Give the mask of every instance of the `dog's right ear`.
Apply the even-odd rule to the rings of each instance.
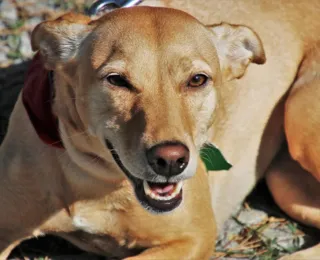
[[[91,20],[89,17],[81,14],[68,13],[52,21],[47,21],[40,24],[35,28],[32,34],[31,44],[34,51],[38,50],[43,58],[45,65],[48,69],[52,70],[73,60],[77,57],[79,47],[87,35],[91,32],[93,25],[89,24]]]
[[[236,25],[225,23],[220,24],[206,26],[213,34],[212,38],[215,44],[219,58],[223,79],[227,81],[237,78],[241,78],[245,74],[246,70],[250,63],[263,64],[265,63],[266,59],[264,48],[262,42],[257,34],[253,30],[248,27],[240,25]]]

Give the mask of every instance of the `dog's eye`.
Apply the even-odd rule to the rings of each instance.
[[[129,82],[122,76],[118,74],[114,74],[116,73],[112,74],[111,74],[106,77],[107,81],[111,84],[115,86],[129,88],[131,88],[131,86]]]
[[[197,74],[195,75],[194,75],[188,83],[188,86],[191,87],[200,87],[206,84],[208,80],[208,77],[206,75],[202,74]]]

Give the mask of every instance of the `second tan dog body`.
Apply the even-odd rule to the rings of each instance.
[[[319,196],[318,183],[311,175],[300,168],[281,149],[287,137],[291,154],[306,169],[318,177],[315,152],[303,153],[305,146],[312,150],[309,138],[299,138],[299,132],[292,131],[305,126],[304,132],[311,136],[312,126],[306,121],[312,111],[301,115],[301,124],[293,119],[299,111],[293,110],[307,97],[316,97],[304,91],[306,85],[316,88],[319,57],[314,54],[320,39],[320,23],[317,19],[319,8],[317,1],[302,3],[259,1],[213,1],[145,1],[144,5],[157,5],[181,9],[193,15],[206,25],[217,24],[206,28],[188,15],[167,9],[136,9],[114,12],[95,22],[81,15],[68,15],[61,19],[38,26],[33,35],[33,45],[42,55],[47,68],[55,71],[55,101],[53,105],[54,114],[58,117],[60,130],[65,150],[58,149],[43,143],[34,130],[20,97],[11,118],[8,133],[0,149],[0,204],[3,209],[0,214],[0,243],[1,257],[5,258],[16,244],[24,239],[46,233],[58,234],[88,251],[130,259],[206,259],[212,254],[216,234],[214,215],[219,229],[238,203],[243,200],[259,179],[266,175],[269,186],[277,202],[289,215],[319,228],[319,202],[311,198]],[[180,206],[169,213],[153,214],[140,205],[122,167],[130,169],[132,180],[140,179],[152,182],[164,182],[163,176],[145,168],[144,152],[166,141],[178,141],[188,147],[190,155],[186,169],[177,175],[167,177],[173,184],[183,180],[183,199]],[[205,141],[211,141],[218,146],[233,167],[230,171],[206,173],[198,158],[197,151]],[[126,77],[112,80],[113,84],[101,80],[114,75]],[[209,76],[205,84],[198,84],[202,78],[192,78],[203,74]],[[117,164],[112,156],[114,150],[124,165]],[[251,63],[265,63],[265,52],[268,60],[263,66],[247,66]],[[305,253],[307,257],[316,255],[318,248]],[[285,184],[292,192],[288,197],[282,188]],[[112,148],[108,150],[104,138],[112,142]],[[301,210],[309,209],[314,208],[301,218]],[[308,195],[303,183],[313,187]],[[295,206],[300,200],[306,206],[301,209]],[[315,98],[308,101],[316,109]]]

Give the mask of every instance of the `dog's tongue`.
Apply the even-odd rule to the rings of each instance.
[[[170,191],[174,190],[176,184],[166,183],[156,183],[148,182],[149,185],[151,190],[156,193],[159,194],[169,193]]]

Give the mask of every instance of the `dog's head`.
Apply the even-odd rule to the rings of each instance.
[[[56,20],[42,23],[33,31],[32,42],[34,49],[39,50],[47,67],[63,75],[73,92],[74,105],[82,124],[110,150],[117,164],[132,182],[138,199],[145,207],[157,212],[170,211],[180,204],[182,197],[182,181],[193,176],[197,167],[198,150],[208,140],[210,128],[214,119],[219,89],[225,82],[242,76],[250,62],[264,63],[265,57],[261,41],[253,31],[247,27],[224,24],[205,26],[189,15],[181,11],[165,8],[135,7],[114,11],[97,20],[93,21],[82,15],[68,14]]]

